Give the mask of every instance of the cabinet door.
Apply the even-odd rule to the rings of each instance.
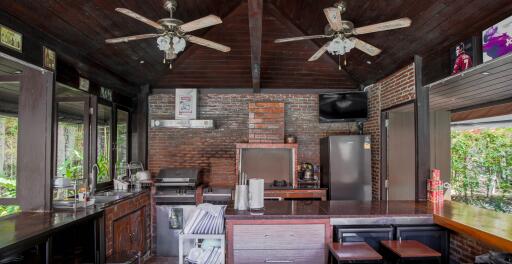
[[[396,226],[397,234],[397,239],[408,240],[415,240],[420,242],[441,253],[443,263],[448,263],[449,259],[449,234],[447,230],[441,227],[434,225],[434,226],[431,225],[427,226]]]
[[[145,234],[146,236],[145,227],[145,219],[144,208],[142,208],[131,214],[131,235],[132,233],[131,240],[132,244],[131,245],[131,250],[134,252],[139,252],[144,255],[145,249]]]
[[[131,215],[127,215],[118,219],[113,222],[113,255],[126,255],[130,253],[132,246],[132,241],[131,237],[132,232],[131,223],[132,219]]]

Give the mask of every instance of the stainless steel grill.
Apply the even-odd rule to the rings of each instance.
[[[155,195],[154,195],[156,204],[195,204],[196,185],[199,174],[199,168],[162,168],[159,172],[155,179]]]

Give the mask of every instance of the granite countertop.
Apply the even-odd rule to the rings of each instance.
[[[97,206],[92,206],[85,209],[77,209],[76,211],[72,209],[59,209],[49,212],[23,212],[0,218],[0,256],[4,253],[15,249],[20,245],[26,242],[38,240],[51,235],[51,234],[69,226],[99,217],[103,214],[104,208],[139,195],[150,191],[148,190],[141,190],[139,191],[133,191],[128,195],[114,201]]]
[[[329,218],[333,225],[356,222],[360,224],[365,224],[365,219],[387,219],[400,218],[404,220],[411,219],[431,219],[431,223],[437,224],[454,231],[471,236],[487,244],[508,252],[512,252],[512,215],[480,208],[456,202],[446,201],[440,205],[428,202],[403,201],[299,201],[283,200],[285,201],[265,201],[265,209],[260,214],[247,211],[236,211],[231,203],[226,210],[225,219],[230,220],[290,219],[309,219],[313,218],[320,219]],[[385,223],[394,223],[389,221]]]
[[[328,201],[306,200],[287,200],[281,201],[265,200],[265,209],[260,213],[252,213],[248,211],[239,211],[234,209],[232,203],[227,207],[225,217],[227,220],[236,219],[240,220],[249,219],[279,219],[302,218],[331,218],[370,217],[401,216],[432,216],[433,209],[430,204],[425,202],[403,201]]]

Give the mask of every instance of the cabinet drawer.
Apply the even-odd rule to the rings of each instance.
[[[233,226],[233,249],[250,249],[252,250],[259,249],[325,249],[325,224],[312,224],[310,225],[237,225]]]
[[[239,264],[253,264],[260,263],[264,264],[275,263],[273,264],[280,263],[307,264],[322,264],[326,263],[326,250],[322,249],[317,249],[313,250],[234,250],[234,263]]]

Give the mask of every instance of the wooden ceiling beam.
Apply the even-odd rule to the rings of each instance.
[[[262,35],[263,4],[263,0],[248,0],[249,27],[250,35],[251,57],[252,86],[255,93],[259,93],[261,89],[261,57]]]

